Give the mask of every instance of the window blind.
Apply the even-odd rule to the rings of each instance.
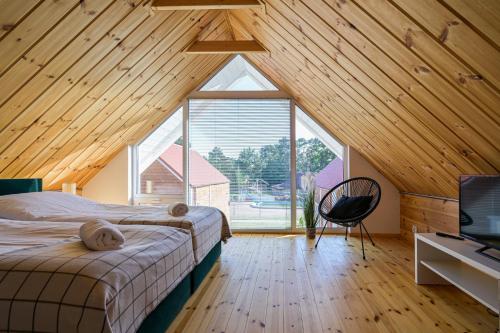
[[[194,99],[189,101],[189,149],[203,159],[193,159],[190,153],[189,176],[190,182],[199,189],[193,189],[192,204],[207,204],[208,199],[210,204],[231,213],[231,221],[240,220],[252,221],[275,226],[285,220],[289,223],[289,211],[285,208],[290,206],[290,103],[288,99],[225,99],[213,100]],[[240,210],[230,209],[239,205]],[[263,211],[266,207],[271,210]],[[223,183],[227,189],[225,193]],[[281,208],[273,210],[275,206]]]

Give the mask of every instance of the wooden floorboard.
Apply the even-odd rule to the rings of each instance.
[[[342,236],[331,235],[324,237],[316,251],[313,242],[300,235],[244,234],[233,237],[223,248],[222,256],[197,292],[193,295],[167,332],[226,332],[420,332],[496,332],[499,319],[487,312],[486,308],[452,286],[417,286],[414,282],[413,273],[414,267],[412,247],[404,241],[394,238],[375,237],[376,247],[367,244],[367,261],[362,260],[360,238],[352,237],[346,242]]]

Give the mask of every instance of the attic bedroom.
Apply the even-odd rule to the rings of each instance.
[[[0,332],[114,332],[168,333],[311,332],[500,332],[500,1],[489,0],[0,0]]]

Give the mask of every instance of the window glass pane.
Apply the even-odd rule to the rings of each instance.
[[[343,146],[317,124],[306,114],[298,107],[296,109],[296,125],[297,193],[297,227],[301,228],[305,227],[305,223],[303,215],[302,203],[307,193],[308,179],[313,177],[315,185],[315,198],[316,206],[327,191],[339,183],[343,181]],[[321,219],[316,227],[323,227],[325,221]],[[334,228],[338,226],[328,223],[327,226]]]
[[[222,69],[207,83],[199,90],[203,91],[274,91],[278,90],[275,86],[241,56],[237,56]]]
[[[290,225],[290,100],[231,100],[190,100],[189,132],[190,136],[190,158],[189,171],[191,204],[217,207],[227,214],[233,228],[242,229],[286,228]]]
[[[184,197],[183,182],[183,159],[182,136],[182,107],[171,116],[158,128],[143,141],[139,144],[137,152],[138,184],[137,188],[140,194],[161,195],[171,196],[173,200],[178,200],[183,201]]]

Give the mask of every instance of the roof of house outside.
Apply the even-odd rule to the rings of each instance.
[[[230,182],[230,180],[197,152],[190,149],[190,165],[189,182],[191,187],[201,187],[211,185],[221,184]],[[174,143],[164,152],[159,157],[162,161],[181,178],[183,177],[183,147]]]
[[[330,162],[326,167],[319,171],[315,178],[316,186],[325,189],[330,189],[338,184],[343,181],[343,162],[340,158],[336,158]]]

